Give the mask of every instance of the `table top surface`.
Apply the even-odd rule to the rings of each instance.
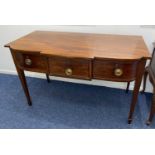
[[[138,59],[145,58],[147,59],[151,57],[142,36],[117,35],[105,34],[100,34],[82,33],[62,32],[40,31],[35,31],[25,36],[6,45],[4,46],[16,50],[17,50],[29,52],[33,51],[34,52],[38,52],[42,54],[53,55],[71,57],[94,58],[101,58],[124,59]]]

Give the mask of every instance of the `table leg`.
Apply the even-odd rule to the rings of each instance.
[[[23,70],[20,68],[18,66],[16,62],[16,59],[14,54],[12,50],[11,53],[14,61],[17,72],[22,85],[24,92],[28,102],[28,106],[29,104],[31,107],[32,104],[29,92],[27,85],[26,78],[25,77],[24,70]]]
[[[132,100],[131,104],[130,109],[128,120],[129,125],[132,121],[132,119],[136,103],[137,103],[137,101],[139,90],[141,83],[142,79],[145,69],[146,60],[145,59],[141,59],[139,62],[137,69],[135,84],[133,92]]]
[[[128,93],[130,84],[130,82],[127,83],[126,93]]]
[[[46,74],[46,78],[48,83],[50,82],[50,79],[48,74]]]
[[[32,104],[29,92],[27,85],[26,79],[25,76],[24,71],[18,68],[17,69],[18,75],[19,77],[23,88],[28,102],[28,106],[29,104],[31,107]]]

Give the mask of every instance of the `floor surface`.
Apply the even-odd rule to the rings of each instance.
[[[27,78],[29,88],[32,99],[33,105],[32,107],[28,106],[18,77],[14,75],[10,75],[0,74],[0,128],[8,129],[12,129],[16,128],[20,129],[27,128],[40,128],[63,129],[129,129],[145,129],[155,128],[155,119],[151,126],[146,126],[145,122],[148,116],[148,112],[149,112],[152,94],[148,93],[142,94],[144,95],[139,94],[138,103],[134,115],[134,120],[132,124],[127,124],[127,120],[132,94],[131,90],[128,94],[123,90],[104,87],[70,83],[52,80],[51,83],[47,83],[47,81],[43,79],[33,78]]]

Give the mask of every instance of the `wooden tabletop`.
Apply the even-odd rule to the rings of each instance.
[[[135,59],[146,58],[146,59],[150,58],[150,54],[142,37],[142,36],[117,35],[101,34],[78,33],[62,32],[40,31],[39,31],[35,31],[21,38],[6,45],[4,46],[17,50],[30,52],[28,51],[39,52],[42,54],[53,55],[54,55],[70,57],[75,57],[92,58],[96,57],[103,58],[124,59]]]

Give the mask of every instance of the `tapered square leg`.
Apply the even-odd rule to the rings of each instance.
[[[18,66],[16,62],[16,58],[13,51],[11,49],[11,53],[15,64],[18,75],[22,85],[24,92],[28,102],[28,105],[31,106],[32,104],[31,98],[29,92],[27,85],[26,78],[25,77],[24,70],[23,70]]]
[[[146,61],[145,59],[141,59],[139,62],[137,69],[136,76],[135,84],[134,88],[133,93],[131,104],[128,118],[128,123],[130,124],[132,121],[133,115],[137,101],[139,90],[141,84],[143,73],[144,75]]]
[[[18,68],[17,71],[18,69],[17,73],[18,71],[18,75],[19,77],[23,88],[28,102],[28,105],[31,106],[32,104],[32,103],[29,92],[27,85],[26,79],[25,76],[24,71]]]
[[[126,93],[128,93],[129,92],[130,82],[127,83]]]

